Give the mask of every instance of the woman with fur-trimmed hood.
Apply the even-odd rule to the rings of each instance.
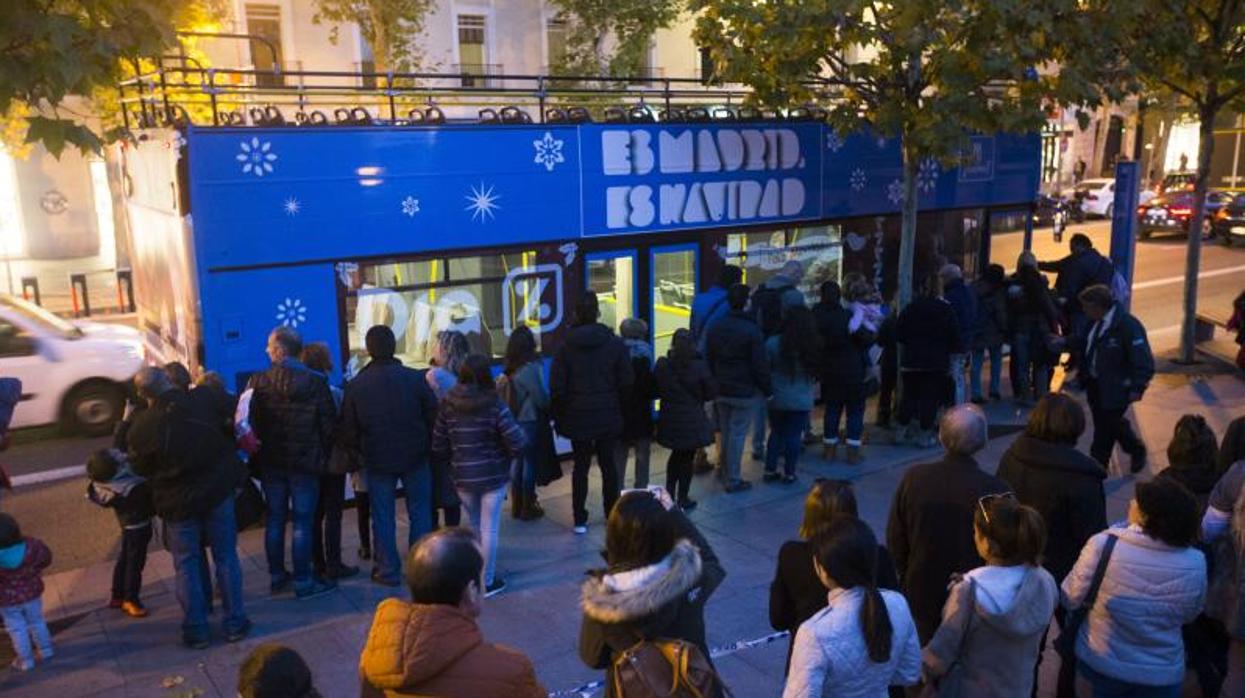
[[[644,639],[679,639],[697,645],[708,659],[703,613],[706,601],[726,575],[707,542],[684,515],[673,509],[667,493],[659,487],[630,492],[618,500],[608,519],[606,534],[606,569],[590,571],[580,593],[583,616],[579,645],[580,657],[589,667],[606,670],[607,698],[612,695],[611,667],[616,656]]]

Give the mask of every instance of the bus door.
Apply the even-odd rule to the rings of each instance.
[[[597,293],[601,313],[600,322],[617,332],[620,324],[626,318],[636,316],[638,311],[637,298],[638,294],[637,277],[637,251],[632,250],[614,250],[590,253],[585,256],[585,289]]]
[[[698,245],[693,243],[650,248],[650,304],[651,330],[655,356],[664,356],[668,350],[675,330],[689,327],[692,301],[698,287]]]

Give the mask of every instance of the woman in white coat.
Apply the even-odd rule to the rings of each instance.
[[[921,657],[915,626],[905,599],[898,592],[878,590],[875,584],[878,555],[876,538],[867,524],[854,517],[838,517],[815,535],[811,542],[814,553],[814,568],[828,591],[828,606],[800,625],[795,638],[789,674],[782,698],[886,698],[889,685],[913,685],[919,680]]]
[[[1112,528],[1089,539],[1062,586],[1065,607],[1072,611],[1084,604],[1109,536],[1117,539],[1106,566],[1101,584],[1076,641],[1078,694],[1085,696],[1134,696],[1148,698],[1178,698],[1186,668],[1181,626],[1192,621],[1203,608],[1207,584],[1205,556],[1191,545],[1197,540],[1199,522],[1196,499],[1181,484],[1164,478],[1136,485],[1134,498],[1130,503],[1127,528]]]

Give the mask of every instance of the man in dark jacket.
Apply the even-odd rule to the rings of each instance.
[[[183,608],[182,638],[185,644],[197,650],[209,646],[207,603],[209,590],[203,588],[201,540],[205,538],[210,543],[225,615],[223,621],[226,639],[232,643],[245,638],[251,626],[243,608],[241,569],[236,550],[237,533],[233,493],[244,473],[231,441],[220,432],[212,403],[173,387],[163,370],[145,366],[135,377],[136,388],[149,407],[136,414],[128,433],[129,455],[134,473],[148,480],[155,512],[167,523],[169,543],[173,558],[178,599]]]
[[[389,326],[377,325],[366,331],[365,345],[371,360],[346,386],[343,399],[339,443],[342,448],[358,453],[367,478],[376,554],[372,580],[388,586],[399,586],[401,577],[401,561],[396,543],[396,491],[400,483],[404,491],[409,523],[408,547],[429,531],[431,524],[432,476],[428,458],[431,432],[437,413],[437,401],[422,372],[404,366],[395,357],[396,339]]]
[[[938,408],[946,402],[950,355],[962,352],[956,316],[951,306],[942,296],[941,277],[937,274],[930,274],[925,279],[921,294],[899,313],[895,328],[895,338],[900,347],[901,398],[897,418],[900,429],[896,436],[896,443],[910,441],[920,447],[933,447],[936,443],[933,431]],[[913,430],[913,418],[919,422]]]
[[[965,380],[968,358],[968,351],[974,339],[979,311],[976,295],[972,289],[966,285],[961,268],[954,264],[946,264],[940,269],[939,274],[943,283],[943,294],[945,299],[951,306],[956,318],[956,327],[959,333],[959,350],[949,355],[949,372],[954,384],[954,404],[960,404],[968,399]]]
[[[990,264],[981,278],[974,283],[972,289],[977,300],[978,308],[974,329],[968,348],[971,352],[970,382],[971,400],[979,405],[985,402],[981,373],[987,353],[990,361],[990,374],[989,395],[992,400],[1001,399],[1002,346],[1006,340],[1006,334],[1008,325],[1007,310],[1006,277],[1004,268],[998,264]]]
[[[1080,293],[1079,300],[1089,321],[1093,323],[1084,337],[1076,338],[1084,358],[1081,376],[1086,389],[1094,427],[1090,454],[1106,467],[1117,440],[1131,458],[1131,469],[1135,474],[1145,467],[1147,455],[1144,443],[1138,438],[1125,414],[1130,404],[1141,399],[1155,371],[1154,361],[1145,330],[1141,323],[1114,301],[1110,289],[1103,285],[1093,285]]]
[[[813,309],[817,329],[825,349],[825,357],[821,379],[821,395],[825,402],[823,425],[824,459],[833,461],[838,455],[840,417],[846,415],[846,439],[848,464],[859,464],[863,458],[862,443],[866,397],[865,382],[869,360],[867,352],[874,339],[874,334],[865,326],[862,316],[844,307],[841,301],[841,290],[837,282],[827,281],[820,286],[820,301]]]
[[[587,532],[588,514],[586,507],[589,469],[594,453],[601,473],[604,511],[606,519],[620,492],[615,459],[623,424],[621,401],[622,393],[631,387],[634,377],[627,348],[610,328],[598,322],[599,306],[595,293],[586,290],[576,307],[575,324],[553,359],[550,369],[550,394],[557,430],[572,441],[574,463],[572,481],[574,532],[581,535]]]
[[[1082,233],[1071,235],[1069,243],[1070,254],[1058,260],[1037,263],[1040,271],[1056,272],[1055,292],[1067,323],[1064,328],[1066,335],[1082,335],[1089,322],[1078,298],[1080,292],[1094,284],[1110,285],[1115,268],[1111,261],[1095,250],[1089,237]]]
[[[764,349],[764,339],[757,323],[745,310],[749,295],[749,287],[738,283],[728,290],[729,313],[716,322],[709,332],[706,359],[718,385],[718,397],[715,403],[723,447],[719,473],[729,494],[751,488],[751,483],[741,478],[741,460],[750,422],[756,412],[756,402],[771,392],[769,368]]]
[[[336,419],[336,408],[325,377],[309,369],[298,360],[303,345],[298,332],[283,326],[272,330],[268,340],[267,352],[273,364],[269,369],[252,377],[248,387],[253,390],[250,408],[250,422],[261,443],[253,459],[260,473],[268,511],[266,526],[265,549],[271,577],[270,590],[275,594],[288,590],[292,585],[298,598],[305,599],[327,593],[336,587],[331,581],[314,577],[312,570],[312,527],[319,494],[319,478],[326,470]],[[292,524],[291,556],[293,565],[293,577],[285,568],[285,524],[288,517]]]
[[[905,474],[893,498],[887,529],[887,543],[923,645],[928,642],[939,625],[951,575],[964,573],[983,564],[974,545],[974,512],[983,496],[1008,491],[1007,484],[980,469],[973,456],[987,443],[987,422],[984,413],[976,405],[966,404],[954,407],[943,416],[938,436],[947,453],[942,461],[914,466]]]

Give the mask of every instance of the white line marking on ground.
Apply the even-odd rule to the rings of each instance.
[[[1133,291],[1140,290],[1178,283],[1183,283],[1185,279],[1183,275],[1150,280],[1133,284]],[[1203,279],[1245,272],[1245,265],[1232,267],[1199,273],[1198,278]]]
[[[85,476],[85,465],[75,465],[33,473],[15,476],[10,479],[14,488],[31,485],[48,483],[66,479],[71,479]]]

